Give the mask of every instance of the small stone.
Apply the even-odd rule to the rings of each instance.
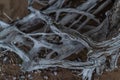
[[[48,80],[48,76],[44,76],[44,79],[47,80]]]
[[[57,72],[54,72],[55,77],[57,74]]]
[[[29,77],[31,77],[30,73],[28,76]]]
[[[26,77],[24,76],[19,77],[23,79]]]
[[[13,80],[16,80],[16,77],[13,77]]]

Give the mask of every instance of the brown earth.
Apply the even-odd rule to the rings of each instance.
[[[29,12],[27,11],[27,1],[26,0],[0,0],[0,19],[6,21],[7,22],[12,21],[7,17],[8,16],[13,20],[16,20],[18,18],[18,19],[21,18],[26,15]],[[7,16],[6,16],[7,15]]]

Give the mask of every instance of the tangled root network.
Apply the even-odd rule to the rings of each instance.
[[[100,75],[104,72],[103,71],[113,70],[117,68],[117,64],[120,53],[120,36],[119,32],[120,22],[120,1],[116,0],[113,5],[112,0],[83,0],[76,2],[73,1],[75,0],[28,0],[28,8],[29,14],[26,16],[20,19],[10,22],[12,23],[7,23],[3,21],[0,21],[0,52],[5,54],[7,52],[12,52],[18,55],[22,62],[20,63],[22,66],[21,70],[26,71],[31,71],[39,69],[55,68],[56,67],[66,68],[72,70],[80,70],[80,73],[78,75],[82,76],[82,80],[91,80],[92,78],[93,73]],[[42,5],[40,9],[37,9],[33,7],[34,2],[39,4]],[[108,7],[107,10],[103,10],[107,7]],[[74,55],[75,57],[71,59]],[[114,5],[111,7],[109,6]]]

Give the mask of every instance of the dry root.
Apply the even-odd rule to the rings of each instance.
[[[116,1],[117,6],[115,5],[118,8],[113,8],[110,10],[106,12],[106,18],[104,18],[102,22],[100,20],[96,18],[95,14],[97,14],[102,10],[108,5],[112,3],[111,0],[101,1],[103,2],[95,11],[94,9],[99,1],[100,0],[88,0],[77,7],[75,8],[66,8],[71,6],[71,5],[70,1],[66,0],[48,0],[44,1],[40,0],[28,0],[29,5],[27,9],[31,12],[27,16],[10,24],[8,24],[2,21],[0,21],[0,41],[1,53],[10,51],[13,52],[18,55],[23,62],[22,61],[22,66],[24,71],[30,71],[40,69],[52,68],[56,67],[60,67],[69,69],[82,70],[81,74],[83,79],[84,80],[89,79],[87,80],[91,80],[93,72],[95,71],[98,75],[102,74],[103,70],[109,70],[107,69],[112,70],[116,68],[117,68],[117,61],[119,57],[120,53],[119,48],[120,50],[120,35],[118,31],[118,35],[108,39],[107,36],[111,34],[111,29],[115,28],[119,29],[120,16],[119,15],[120,10],[119,5],[120,7],[120,1]],[[87,55],[87,59],[83,62],[82,58],[77,61],[68,59],[71,55],[78,54],[85,54]],[[42,5],[46,6],[47,7],[41,10],[38,10],[32,7],[32,3],[36,2]],[[98,26],[86,24],[90,21],[94,21]],[[80,52],[86,48],[87,52],[88,53],[78,53]],[[83,33],[79,32],[83,29],[89,30]],[[101,41],[96,43],[98,35]],[[108,57],[109,56],[110,57],[108,63],[107,63]],[[82,18],[84,17],[88,18],[85,20]],[[90,13],[91,10],[94,10],[94,12]],[[66,3],[70,3],[67,6]],[[84,20],[83,22],[80,20]],[[108,66],[107,64],[111,64]],[[112,15],[112,17],[109,16]],[[96,39],[96,41],[93,40]],[[48,6],[45,5],[50,5]],[[112,20],[111,22],[109,21]]]

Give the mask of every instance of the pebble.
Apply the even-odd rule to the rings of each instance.
[[[48,76],[44,76],[44,79],[48,80]]]
[[[55,77],[57,74],[57,72],[54,72]]]

